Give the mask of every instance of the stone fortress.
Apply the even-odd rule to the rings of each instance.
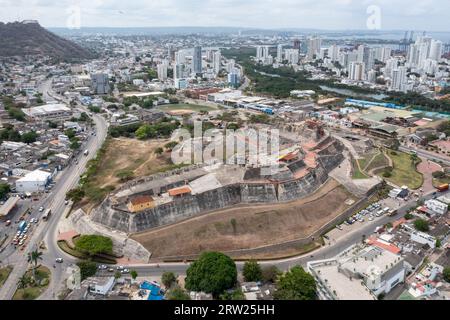
[[[326,132],[320,122],[309,121],[304,123],[301,129],[282,135],[284,141],[278,162],[280,169],[270,175],[260,167],[240,165],[230,165],[221,163],[213,164],[196,165],[135,180],[124,185],[106,198],[91,214],[91,220],[113,229],[132,234],[175,223],[206,213],[242,204],[274,204],[293,201],[310,195],[328,180],[330,171],[339,166],[344,159],[344,145]]]

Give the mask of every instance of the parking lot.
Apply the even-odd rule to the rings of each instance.
[[[342,224],[338,226],[326,234],[324,238],[326,244],[333,243],[352,232],[365,225],[373,224],[374,231],[378,225],[378,221],[383,217],[389,214],[389,212],[394,212],[400,207],[405,204],[405,200],[399,200],[391,198],[387,198],[380,201],[359,212],[358,212]]]

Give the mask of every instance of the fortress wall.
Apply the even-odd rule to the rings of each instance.
[[[129,226],[129,232],[134,233],[144,231],[153,228],[174,223],[197,215],[206,212],[232,206],[241,203],[240,185],[233,185],[209,191],[201,194],[186,196],[176,199],[172,202],[162,205],[152,209],[141,212],[132,216]]]
[[[339,142],[334,142],[319,152],[318,166],[301,179],[285,182],[278,185],[270,183],[244,183],[227,186],[205,192],[201,194],[184,196],[176,199],[169,203],[135,214],[113,208],[111,202],[108,197],[92,214],[92,220],[112,228],[129,233],[135,233],[178,222],[209,211],[219,210],[242,203],[268,203],[287,202],[306,197],[321,187],[328,180],[328,173],[335,168],[343,161],[344,157],[340,151],[345,147]]]
[[[274,184],[260,183],[262,184],[241,184],[240,192],[241,192],[242,203],[275,203],[278,201],[276,188]]]

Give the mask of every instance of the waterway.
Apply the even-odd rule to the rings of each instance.
[[[370,98],[375,100],[382,101],[387,98],[388,98],[388,96],[384,94],[368,94],[356,92],[350,89],[335,88],[323,85],[319,87],[322,89],[322,90],[335,93],[359,98]]]

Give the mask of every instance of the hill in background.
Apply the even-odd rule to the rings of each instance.
[[[63,60],[80,60],[93,58],[93,54],[75,43],[66,39],[60,37],[40,26],[37,21],[24,21],[4,24],[0,21],[0,56],[7,57],[16,56],[39,55],[49,56],[56,59]]]

